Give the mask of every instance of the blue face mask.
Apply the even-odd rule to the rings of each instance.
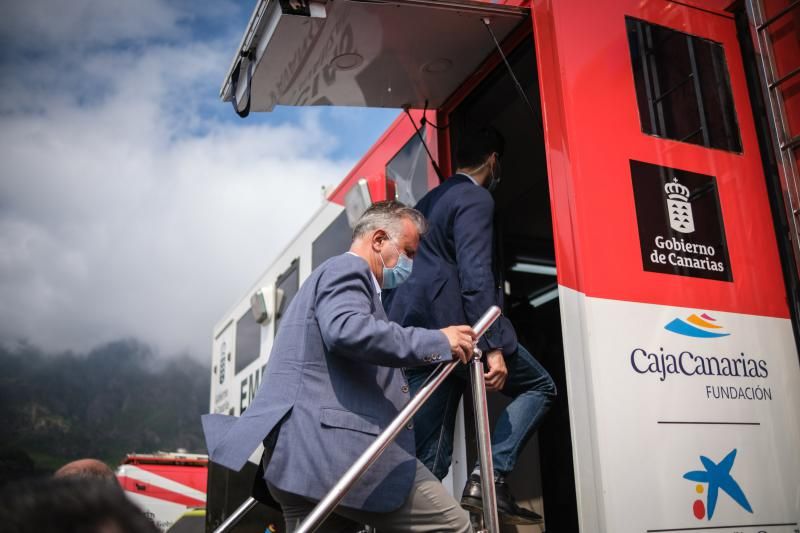
[[[413,261],[405,255],[399,252],[396,246],[393,243],[392,245],[398,253],[398,260],[396,265],[390,268],[386,266],[381,254],[380,258],[384,264],[383,271],[383,278],[382,289],[393,289],[408,279],[412,273]]]

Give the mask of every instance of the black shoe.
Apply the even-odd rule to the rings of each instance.
[[[518,506],[514,500],[507,485],[503,479],[498,479],[495,483],[497,506],[500,521],[505,524],[514,525],[543,524],[543,517],[536,513]],[[477,474],[471,474],[462,495],[461,506],[471,513],[483,513],[481,478]]]

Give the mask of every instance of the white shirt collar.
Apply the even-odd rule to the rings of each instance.
[[[380,285],[374,273],[373,273],[370,268],[370,273],[373,280],[374,287],[379,298],[380,300],[381,296],[382,290]],[[357,254],[351,251],[349,251],[345,253],[347,253],[360,258],[363,259],[362,257]]]
[[[456,174],[459,175],[461,175],[466,177],[476,185],[480,185],[477,182],[471,175],[464,172],[460,172]]]

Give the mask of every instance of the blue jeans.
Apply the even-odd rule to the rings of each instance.
[[[513,399],[496,421],[491,440],[494,472],[505,476],[513,470],[519,453],[540,424],[556,395],[555,383],[547,372],[523,346],[519,345],[516,352],[504,358],[509,373],[501,393]],[[446,476],[452,459],[455,419],[459,402],[469,382],[469,368],[465,365],[459,365],[434,393],[415,415],[414,422],[417,458],[440,480]],[[434,368],[429,366],[412,368],[405,370],[412,394],[416,394]]]

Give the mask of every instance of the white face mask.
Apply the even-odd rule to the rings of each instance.
[[[400,253],[398,248],[393,242],[389,241],[398,253],[398,259],[397,264],[393,267],[387,267],[381,253],[379,253],[383,266],[383,278],[382,289],[392,289],[404,282],[409,278],[412,272],[413,265],[413,261],[404,254]]]
[[[487,189],[490,193],[495,191],[498,185],[500,184],[502,176],[501,177],[502,171],[499,159],[495,155],[495,164],[491,166],[490,175],[490,180],[487,186]]]

